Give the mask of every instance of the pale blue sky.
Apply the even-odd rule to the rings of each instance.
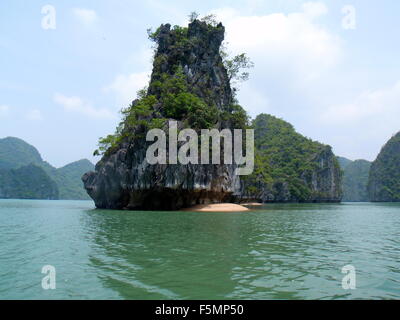
[[[162,23],[183,24],[192,10],[204,14],[214,11],[226,26],[228,46],[232,53],[247,52],[255,63],[250,80],[241,86],[240,103],[253,116],[261,112],[271,113],[292,123],[299,132],[313,139],[332,145],[335,153],[352,159],[363,158],[373,160],[386,140],[400,129],[400,45],[398,40],[400,3],[396,1],[339,0],[314,2],[290,0],[265,1],[259,0],[237,1],[114,1],[104,0],[82,1],[37,1],[5,0],[0,2],[0,137],[15,136],[23,139],[37,147],[46,161],[58,167],[82,158],[91,158],[99,137],[112,132],[119,120],[118,110],[135,97],[136,91],[144,85],[151,67],[151,44],[147,39],[146,28],[155,28]],[[42,30],[42,7],[48,4],[56,8],[56,30]],[[343,29],[343,5],[352,5],[356,11],[356,29]]]

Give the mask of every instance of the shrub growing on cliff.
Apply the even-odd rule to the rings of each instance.
[[[227,69],[228,76],[231,81],[233,80],[240,81],[247,81],[249,77],[249,71],[243,71],[254,67],[254,63],[249,59],[245,53],[243,53],[233,57],[232,59],[226,58],[224,61],[225,68]]]

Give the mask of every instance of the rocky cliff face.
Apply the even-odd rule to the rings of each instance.
[[[159,28],[154,36],[158,44],[158,48],[154,60],[153,69],[148,94],[153,94],[157,96],[162,94],[155,83],[163,80],[163,74],[174,75],[178,66],[182,67],[191,92],[204,100],[210,105],[215,104],[220,110],[228,108],[233,102],[232,92],[226,69],[225,69],[220,52],[220,48],[224,37],[225,29],[221,23],[214,27],[206,23],[196,20],[191,23],[187,29],[171,29],[169,24],[163,25]]]
[[[214,129],[234,128],[233,121],[220,115],[230,114],[234,100],[227,73],[220,54],[220,47],[224,37],[224,28],[221,24],[213,26],[195,19],[187,28],[173,27],[168,24],[162,25],[151,37],[158,43],[154,59],[151,80],[145,96],[133,102],[122,125],[121,133],[96,166],[95,171],[85,174],[82,178],[86,189],[98,208],[162,210],[172,210],[199,204],[223,202],[230,198],[239,188],[239,178],[234,175],[235,165],[202,165],[162,164],[150,165],[146,160],[146,151],[149,144],[144,137],[154,119],[164,120],[173,118],[178,124],[178,129],[190,127],[205,128],[200,125],[211,125]],[[160,127],[166,129],[165,123]]]
[[[368,190],[370,201],[377,202],[400,202],[400,131],[388,141],[382,149],[377,158],[371,165],[368,184]]]
[[[298,134],[290,124],[282,120],[266,114],[261,114],[252,122],[255,130],[256,164],[254,172],[251,176],[243,177],[241,184],[240,201],[278,202],[340,202],[342,194],[341,189],[341,171],[337,160],[330,147],[310,140]]]

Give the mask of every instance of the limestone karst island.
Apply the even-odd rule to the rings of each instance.
[[[46,5],[33,1],[1,1],[0,11],[0,300],[134,300],[129,305],[132,316],[145,319],[222,318],[255,319],[270,310],[268,300],[281,300],[279,312],[286,311],[284,300],[400,300],[399,244],[400,206],[400,73],[398,37],[400,5],[388,0],[347,2],[323,0],[237,1],[159,1],[100,0],[83,2],[55,0]],[[203,13],[189,12],[197,7]]]

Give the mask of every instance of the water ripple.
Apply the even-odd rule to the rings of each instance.
[[[267,205],[261,210],[245,213],[136,212],[93,210],[93,203],[86,201],[28,201],[0,200],[0,298],[9,299],[400,299],[399,245],[400,205],[390,204]],[[41,268],[49,263],[57,268],[57,290],[44,291],[41,287]],[[357,289],[349,291],[342,289],[342,267],[349,264],[356,268]]]

